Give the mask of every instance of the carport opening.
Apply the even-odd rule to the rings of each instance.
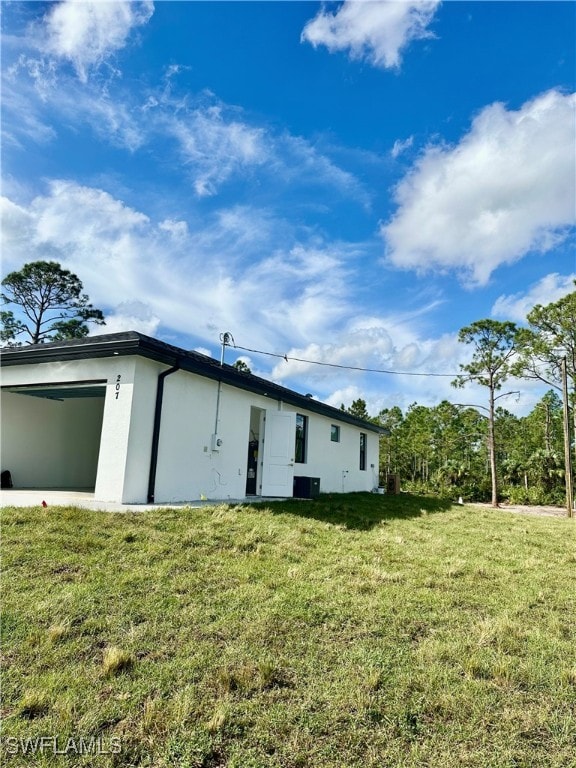
[[[5,387],[1,391],[1,449],[2,471],[9,471],[14,489],[48,489],[93,491],[95,487],[101,438],[106,387],[106,381],[97,381]]]

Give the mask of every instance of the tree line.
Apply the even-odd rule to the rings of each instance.
[[[526,327],[485,318],[459,330],[459,341],[471,347],[472,357],[451,384],[463,390],[470,382],[486,388],[485,404],[457,405],[445,401],[432,408],[413,403],[405,414],[398,406],[383,410],[375,417],[369,417],[364,399],[357,399],[347,410],[355,415],[372,420],[386,428],[389,434],[381,438],[381,467],[388,473],[400,473],[405,486],[441,492],[451,491],[471,500],[490,500],[494,507],[502,500],[530,503],[561,503],[564,497],[570,514],[573,504],[576,420],[576,290],[554,303],[535,306],[527,316]],[[500,401],[513,392],[501,391],[512,377],[538,380],[551,388],[527,417],[516,417],[501,405]]]
[[[414,403],[404,412],[397,406],[382,410],[375,420],[389,431],[380,440],[380,468],[386,474],[399,474],[403,481],[403,488],[417,492],[430,492],[462,498],[466,501],[492,501],[492,478],[488,418],[473,407],[460,407],[445,400],[435,406],[427,407]],[[496,499],[525,504],[562,504],[565,498],[562,414],[562,402],[558,394],[550,389],[526,417],[518,417],[502,407],[496,408],[494,429],[497,440],[494,461],[498,482]]]

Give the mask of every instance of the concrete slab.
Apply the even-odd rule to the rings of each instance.
[[[124,504],[113,502],[106,502],[95,499],[94,493],[74,490],[12,489],[1,489],[0,494],[0,507],[21,507],[42,506],[44,501],[47,507],[72,506],[99,511],[116,511],[120,512],[189,507],[197,508],[222,504],[257,503],[280,501],[281,499],[254,497],[240,499],[200,500],[185,502],[149,504]]]

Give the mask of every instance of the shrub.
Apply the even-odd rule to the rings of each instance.
[[[501,499],[511,504],[528,505],[557,505],[562,506],[565,501],[563,489],[559,489],[546,490],[539,486],[531,486],[527,488],[522,485],[507,485],[501,487],[500,494]]]

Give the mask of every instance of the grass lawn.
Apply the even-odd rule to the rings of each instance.
[[[59,508],[2,509],[3,766],[136,766],[208,768],[461,768],[554,768],[576,766],[576,695],[575,522],[450,505],[434,499],[354,494],[264,505],[211,507],[122,514]],[[21,740],[56,739],[27,754]]]

